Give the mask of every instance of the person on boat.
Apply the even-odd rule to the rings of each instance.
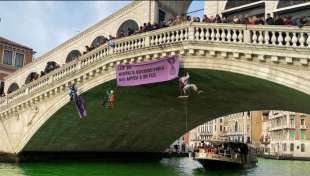
[[[69,91],[70,101],[75,100],[77,96],[77,89],[75,85],[76,84],[72,84],[69,88]]]
[[[187,71],[186,75],[180,78],[179,79],[179,86],[181,94],[181,96],[184,95],[182,96],[186,96],[188,95],[188,91],[191,90],[192,90],[198,94],[199,94],[203,91],[197,89],[199,88],[194,84],[190,83],[189,80],[190,76],[188,72]]]

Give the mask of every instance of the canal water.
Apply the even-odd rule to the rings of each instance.
[[[165,158],[158,162],[136,162],[132,163],[126,162],[96,162],[90,163],[68,162],[40,163],[5,164],[0,162],[0,176],[240,176],[238,175],[247,176],[310,176],[310,162],[302,161],[289,161],[273,160],[259,159],[258,167],[247,170],[239,170],[229,171],[225,170],[215,171],[205,171],[199,163],[188,158]]]

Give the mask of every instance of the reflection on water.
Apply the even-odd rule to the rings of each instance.
[[[225,170],[211,171],[206,171],[199,163],[188,158],[166,158],[158,162],[136,162],[132,163],[126,162],[101,162],[89,163],[67,162],[41,163],[6,164],[0,162],[0,176],[175,176],[229,176],[272,176],[303,176],[310,175],[310,161],[287,161],[271,160],[259,159],[258,167],[247,170],[237,170],[229,171]]]

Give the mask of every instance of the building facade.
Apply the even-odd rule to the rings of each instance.
[[[1,85],[0,94],[2,94],[4,90],[3,91],[4,83],[4,78],[10,74],[11,73],[29,63],[32,62],[33,55],[34,53],[33,49],[2,37],[0,37],[0,77]]]
[[[270,153],[270,149],[271,133],[270,131],[271,127],[271,121],[269,119],[269,111],[264,111],[262,115],[262,132],[260,141],[262,150],[265,155],[269,155]]]
[[[226,116],[221,117],[211,121],[205,123],[195,128],[189,132],[189,148],[194,148],[200,145],[202,141],[215,140],[227,140],[255,144],[259,146],[260,142],[262,126],[262,112],[256,111],[251,112],[245,112],[233,114]]]
[[[277,15],[282,16],[292,16],[296,18],[303,16],[309,16],[310,12],[310,1],[306,0],[271,0],[273,1],[267,0],[244,0],[240,1],[232,0],[219,0],[215,1],[205,1],[205,14],[209,16],[214,16],[219,13],[222,16],[231,17],[233,16],[246,15],[250,17],[253,16],[261,17],[266,16],[269,12],[273,16]]]
[[[305,114],[292,112],[280,111],[271,111],[269,114],[270,126],[271,124],[270,131],[270,155],[277,156],[281,156],[299,158],[306,158],[310,157],[310,129],[309,131],[310,123],[310,116]]]

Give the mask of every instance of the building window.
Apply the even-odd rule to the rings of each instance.
[[[294,150],[294,144],[292,142],[290,145],[290,151],[293,152]]]
[[[282,8],[291,6],[300,4],[308,2],[307,0],[279,0],[277,8]]]
[[[0,81],[0,94],[1,96],[4,92],[4,82],[2,81]]]
[[[165,21],[165,19],[166,13],[160,9],[159,10],[158,21],[161,22]]]
[[[225,9],[228,9],[241,6],[244,5],[256,2],[258,0],[244,0],[240,1],[232,0],[228,0],[226,4]]]
[[[301,144],[301,152],[305,152],[305,144]]]
[[[9,87],[7,93],[8,94],[17,90],[18,88],[19,90],[19,87],[17,83],[12,83]]]
[[[295,140],[295,131],[289,131],[289,135],[291,140]]]
[[[235,122],[235,132],[239,131],[238,130],[238,124],[239,123]]]
[[[220,125],[220,130],[222,133],[222,125]]]
[[[24,57],[24,55],[19,53],[16,53],[15,62],[15,66],[18,67],[23,67]]]
[[[4,50],[4,52],[3,63],[8,65],[12,65],[13,52],[12,51]]]
[[[283,151],[286,151],[287,150],[286,143],[282,144],[283,145],[282,148],[283,146]]]
[[[276,121],[276,125],[279,126],[281,125],[280,120],[281,119],[277,119]]]
[[[301,139],[305,139],[305,131],[300,131],[301,133]]]
[[[295,121],[294,123],[295,115],[290,115],[290,126],[295,126]]]
[[[305,116],[303,115],[301,115],[301,124],[302,126],[305,125]]]

